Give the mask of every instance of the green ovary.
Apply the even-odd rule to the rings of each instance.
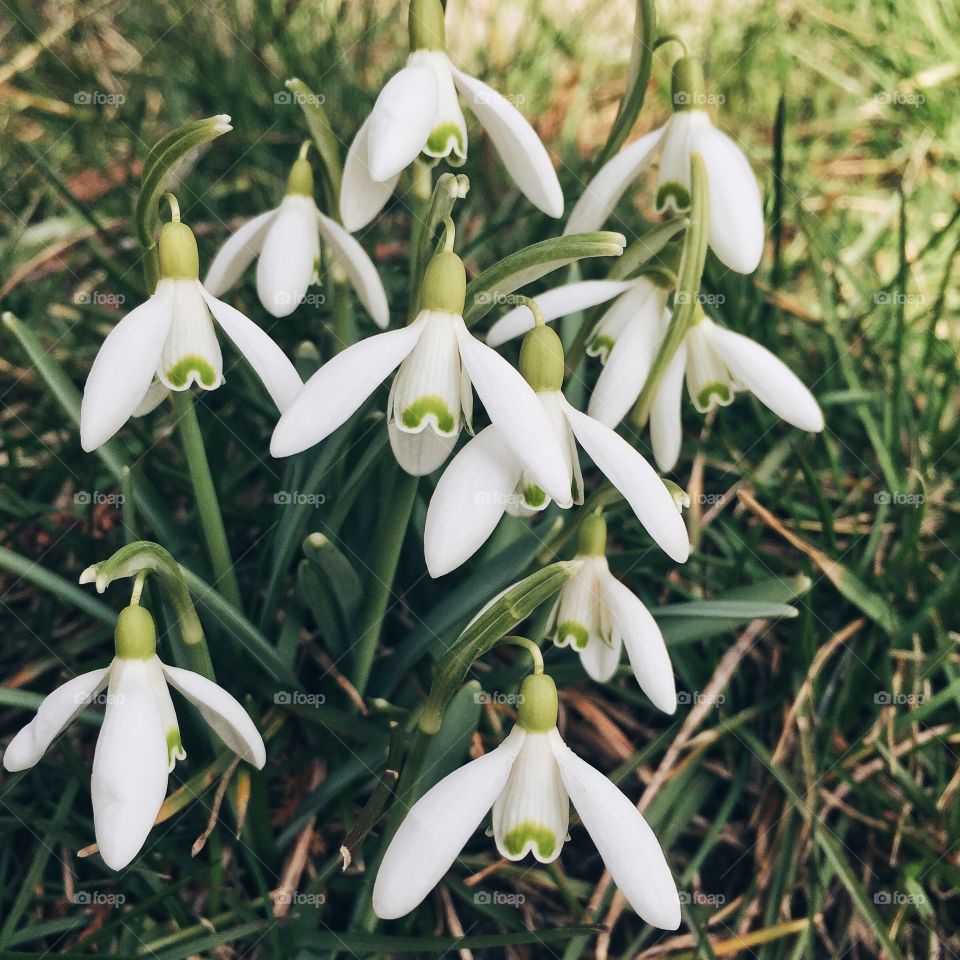
[[[166,373],[166,379],[174,388],[183,388],[189,385],[191,374],[195,374],[199,383],[206,389],[212,389],[218,386],[216,374],[213,368],[207,360],[195,354],[191,354],[183,357],[174,364]]]
[[[681,210],[689,209],[690,203],[689,191],[681,184],[674,182],[669,182],[660,187],[657,194],[656,201],[656,206],[658,210],[664,209],[670,199],[672,199],[676,209]]]
[[[426,396],[420,398],[404,410],[401,416],[403,426],[412,431],[418,430],[426,417],[433,417],[438,431],[448,435],[453,434],[456,428],[454,415],[440,396]]]
[[[716,382],[706,384],[697,394],[697,408],[703,412],[709,411],[714,402],[714,398],[719,405],[727,405],[731,403],[733,398],[731,389],[727,384]]]
[[[579,650],[583,650],[587,647],[589,640],[589,633],[586,627],[579,623],[574,621],[564,621],[558,625],[556,633],[558,641],[562,644],[572,641],[574,647]]]
[[[540,857],[545,859],[552,856],[556,848],[557,838],[554,832],[547,827],[532,821],[523,821],[515,827],[504,837],[503,842],[504,847],[511,856],[519,856],[527,844],[532,841],[539,853]]]
[[[465,153],[462,141],[461,132],[455,124],[447,123],[434,128],[423,151],[434,157],[446,157],[454,150],[459,158]]]

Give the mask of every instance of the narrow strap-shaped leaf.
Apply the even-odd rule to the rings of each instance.
[[[327,209],[330,216],[340,222],[339,201],[342,178],[342,167],[339,142],[334,134],[321,97],[317,95],[299,78],[292,78],[285,81],[285,86],[302,110],[308,128],[322,162]]]

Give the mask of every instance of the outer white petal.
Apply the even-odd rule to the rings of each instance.
[[[614,634],[609,638],[605,639],[598,637],[590,641],[585,649],[578,651],[584,671],[596,682],[601,683],[609,681],[614,675],[618,667],[622,651],[622,642],[619,634]]]
[[[90,452],[109,440],[129,418],[144,397],[153,379],[164,344],[171,328],[173,317],[172,288],[161,282],[154,296],[125,316],[109,333],[95,359],[85,385],[80,414],[81,445],[85,451]]]
[[[96,837],[103,860],[115,871],[124,868],[140,851],[154,823],[165,796],[169,767],[168,740],[169,714],[161,698],[170,699],[159,662],[155,657],[145,660],[115,660],[111,666],[106,714],[94,755],[91,786]]]
[[[150,386],[141,401],[131,415],[137,417],[145,416],[150,413],[155,409],[169,396],[171,392],[164,384],[156,379]]]
[[[611,574],[607,573],[600,582],[603,599],[617,635],[622,639],[638,683],[656,707],[669,714],[675,713],[677,703],[674,676],[669,655],[661,632],[656,622],[641,600]]]
[[[455,448],[460,434],[452,436],[440,436],[430,426],[417,433],[412,433],[400,430],[391,421],[388,425],[388,432],[391,448],[401,468],[413,476],[424,476],[431,473],[443,464]]]
[[[660,142],[665,128],[660,128],[643,136],[622,150],[603,166],[589,183],[574,208],[564,229],[564,235],[596,231],[605,223],[619,200],[630,185],[639,175],[648,162],[652,153]]]
[[[294,312],[302,302],[315,276],[319,253],[319,242],[316,205],[313,198],[291,193],[284,198],[274,220],[270,223],[257,265],[256,278],[258,296],[265,309],[275,317],[284,317]]]
[[[595,280],[566,284],[548,291],[533,298],[543,314],[544,321],[548,322],[607,301],[633,287],[636,281]],[[534,325],[533,315],[526,306],[520,306],[509,311],[495,322],[486,336],[487,345],[496,347],[531,330]]]
[[[278,211],[270,210],[247,221],[233,233],[219,250],[209,268],[203,285],[209,292],[218,297],[235,284],[262,248],[269,228]]]
[[[417,907],[448,870],[505,785],[516,757],[524,741],[524,731],[516,727],[498,748],[458,769],[431,788],[410,810],[391,841],[381,864],[375,881],[372,900],[375,913],[382,919],[393,919],[403,916]]]
[[[162,668],[167,681],[196,707],[206,721],[230,749],[248,762],[260,769],[264,766],[266,758],[264,742],[255,725],[241,704],[230,694],[216,683],[195,672],[163,664]]]
[[[802,430],[821,432],[825,426],[822,411],[811,393],[790,368],[766,348],[747,337],[713,324],[708,332],[714,349],[736,379],[752,392],[765,405],[784,420]]]
[[[508,498],[513,496],[521,471],[520,465],[504,446],[493,426],[483,430],[462,448],[443,472],[429,504],[424,531],[425,559],[430,576],[437,578],[455,569],[471,557],[489,537],[505,512]]]
[[[756,178],[745,155],[730,138],[710,124],[695,128],[691,134],[690,147],[701,154],[706,169],[709,193],[709,244],[720,260],[733,270],[745,274],[752,273],[758,266],[763,252],[764,234],[762,199]]]
[[[652,402],[650,416],[650,429],[652,446],[657,464],[661,471],[666,472],[673,470],[679,457],[682,439],[682,420],[681,413],[684,376],[687,358],[687,349],[685,343],[681,344],[664,373]]]
[[[206,390],[216,389],[224,382],[222,353],[213,320],[205,300],[207,295],[198,279],[181,278],[161,281],[161,285],[170,284],[173,294],[173,321],[158,363],[157,376],[170,390],[187,391],[194,383]]]
[[[359,130],[348,151],[344,166],[340,198],[340,211],[342,222],[348,231],[354,232],[367,225],[379,213],[393,192],[400,177],[400,173],[382,182],[372,179],[368,164],[368,140],[370,121],[369,116]]]
[[[616,340],[596,384],[588,406],[588,414],[611,428],[617,426],[634,405],[646,381],[662,337],[660,297],[655,288],[647,290],[641,285],[634,300],[633,291],[622,296],[616,305],[617,309],[627,300],[633,313]]]
[[[376,268],[360,244],[338,223],[318,210],[317,214],[320,231],[327,244],[329,260],[342,266],[362,303],[378,326],[385,330],[389,324],[389,307],[385,291]]]
[[[571,504],[570,472],[546,412],[533,390],[518,371],[492,349],[473,337],[461,320],[457,332],[462,361],[498,435],[524,466],[524,473],[531,478],[562,507]]]
[[[655,206],[658,213],[670,208],[676,211],[688,209],[691,170],[690,155],[690,144],[694,129],[712,126],[709,116],[703,110],[693,109],[674,112],[664,129],[664,137],[657,178],[657,190]]]
[[[520,189],[535,206],[552,217],[559,218],[563,215],[564,199],[555,170],[546,149],[530,124],[503,96],[483,82],[454,68],[454,80],[465,102],[474,112],[484,127],[510,175]]]
[[[374,181],[385,182],[397,175],[419,155],[431,132],[437,113],[439,95],[437,77],[431,68],[422,64],[410,64],[399,71],[387,82],[377,99],[370,117],[367,149],[370,174]]]
[[[671,495],[658,475],[642,456],[624,439],[602,424],[566,403],[564,409],[577,440],[597,466],[624,497],[650,535],[671,558],[678,562],[685,562],[689,555],[689,541],[685,526]]]
[[[3,755],[3,765],[9,772],[17,772],[34,766],[59,733],[87,706],[107,682],[109,668],[103,668],[76,677],[63,684],[43,699],[34,718],[15,735]]]
[[[344,423],[415,346],[423,329],[422,325],[412,325],[402,329],[379,334],[354,344],[331,359],[312,376],[278,422],[271,441],[271,454],[276,457],[290,456],[318,443]]]
[[[633,804],[607,777],[574,754],[556,734],[553,739],[554,752],[560,769],[561,777],[573,804],[617,886],[631,905],[646,922],[663,929],[677,929],[681,920],[680,904],[676,885],[656,836]]]
[[[276,343],[256,324],[235,308],[204,291],[204,298],[213,316],[261,380],[280,411],[284,413],[303,388],[303,383],[293,364]]]

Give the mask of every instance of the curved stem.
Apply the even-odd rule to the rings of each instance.
[[[534,675],[539,675],[543,673],[544,669],[544,665],[543,656],[539,646],[533,641],[525,637],[517,635],[510,635],[502,638],[498,643],[518,646],[524,648],[529,652],[533,661],[533,671]]]
[[[178,201],[174,194],[167,192],[162,195],[161,200],[165,200],[168,204],[170,208],[171,217],[171,221],[175,223],[181,222],[181,215]]]
[[[675,42],[681,47],[684,57],[689,56],[689,50],[686,43],[679,35],[672,33],[660,35],[654,43],[653,48],[655,50],[670,42]]]

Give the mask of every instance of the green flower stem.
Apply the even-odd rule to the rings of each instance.
[[[502,638],[499,642],[501,644],[512,645],[521,647],[527,650],[530,654],[533,661],[533,671],[534,675],[539,675],[543,673],[544,667],[543,656],[539,646],[533,641],[523,636],[511,635]]]
[[[372,585],[362,617],[354,668],[354,686],[361,695],[365,691],[389,602],[400,553],[405,537],[416,496],[418,480],[396,467],[382,502],[378,541],[374,550],[371,574]]]
[[[333,299],[333,347],[335,352],[339,353],[352,343],[354,330],[352,303],[350,299],[349,284],[341,270],[338,268],[331,272]]]
[[[172,394],[184,450],[214,574],[214,587],[239,611],[243,609],[240,590],[233,564],[218,501],[205,450],[192,396],[189,391],[177,391]]]
[[[701,156],[697,153],[691,153],[691,181],[689,222],[678,272],[678,283],[670,325],[654,360],[649,374],[631,415],[634,426],[641,429],[646,425],[656,390],[670,362],[696,318],[699,304],[699,293],[706,255],[709,219],[706,171]]]

